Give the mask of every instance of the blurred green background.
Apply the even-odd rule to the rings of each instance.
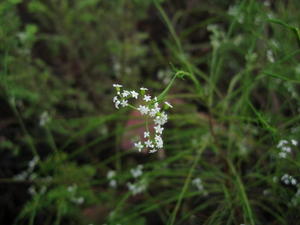
[[[0,224],[57,224],[157,225],[244,224],[299,224],[299,206],[300,200],[298,144],[292,144],[300,138],[299,116],[300,50],[300,0],[275,1],[179,0],[1,0],[0,5],[0,219]],[[130,144],[131,139],[138,134],[136,127],[129,126],[136,115],[129,109],[116,110],[112,101],[115,91],[112,87],[112,83],[119,83],[128,89],[137,90],[141,87],[147,87],[153,96],[158,95],[166,88],[174,74],[182,70],[188,75],[175,81],[168,93],[168,100],[175,106],[169,113],[169,119],[164,136],[165,150],[155,154],[138,153]],[[281,157],[280,140],[286,140],[291,150],[286,157]],[[140,186],[142,190],[136,194],[128,187],[130,182]],[[142,176],[134,177],[131,169],[142,169]],[[285,182],[284,174],[291,176],[289,182]]]

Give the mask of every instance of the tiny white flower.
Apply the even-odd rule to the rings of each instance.
[[[156,132],[156,133],[161,134],[162,134],[162,133],[164,129],[164,128],[159,125],[155,126],[154,128]]]
[[[298,141],[293,139],[291,141],[292,145],[297,146],[298,145]]]
[[[165,102],[165,103],[168,107],[173,108],[173,107],[169,102]]]
[[[138,142],[133,145],[138,149],[139,153],[144,147],[141,142]]]
[[[288,142],[287,140],[280,140],[277,146],[277,148],[280,148],[285,145],[289,143]]]
[[[35,187],[36,186],[30,186],[28,190],[29,194],[31,195],[35,195],[37,193]]]
[[[163,148],[163,141],[161,137],[161,136],[156,135],[155,137],[155,141],[157,148]]]
[[[118,100],[115,102],[115,106],[118,110],[119,109],[119,105],[122,103]]]
[[[136,99],[138,98],[139,93],[135,92],[136,91],[131,91],[131,96]]]
[[[286,185],[290,185],[289,184],[296,186],[294,185],[297,185],[297,180],[291,176],[287,174],[285,174],[281,177],[281,181],[285,183]]]
[[[143,99],[143,100],[147,102],[151,101],[151,96],[149,95],[145,95]]]
[[[67,190],[68,192],[72,192],[76,191],[77,187],[76,185],[71,185],[73,186],[68,186]]]
[[[142,115],[144,115],[148,114],[149,110],[150,109],[146,106],[140,105],[137,109],[139,110]]]
[[[269,7],[270,7],[270,2],[268,1],[264,1],[263,5],[264,3],[264,6]]]
[[[199,190],[197,191],[201,191],[200,192],[204,191],[204,186],[203,188],[202,180],[200,178],[196,178],[192,180],[192,184]]]
[[[267,50],[267,60],[268,58],[269,62],[274,63],[275,62],[274,55],[272,50]]]
[[[116,172],[113,170],[109,170],[111,171],[108,171],[107,175],[107,179],[111,179],[116,176]]]
[[[146,147],[150,147],[150,149],[153,145],[151,140],[147,140],[145,143],[145,144]]]
[[[121,88],[123,86],[119,84],[113,84],[113,87],[117,88]]]
[[[145,91],[147,91],[149,89],[142,87],[141,86],[140,90]]]
[[[291,151],[291,147],[285,146],[283,146],[282,149],[282,151],[290,153]]]
[[[123,97],[126,97],[130,95],[130,92],[126,90],[124,90],[122,94]]]
[[[78,200],[78,204],[82,204],[84,202],[84,198],[83,197],[79,197]]]
[[[151,116],[149,117],[154,117],[158,114],[156,113],[159,113],[159,108],[152,108],[150,111],[149,115]]]
[[[84,198],[83,197],[80,197],[76,198],[72,198],[71,201],[79,205],[80,205],[84,203]]]
[[[32,169],[35,167],[39,160],[39,158],[40,157],[36,156],[30,161],[29,160],[28,167]]]
[[[278,154],[280,158],[286,158],[287,157],[287,153],[285,152],[279,152],[279,154]]]
[[[281,180],[287,179],[289,176],[286,174],[284,174],[281,178]]]
[[[118,96],[114,96],[113,100],[114,104],[116,101],[120,101],[118,99]]]
[[[150,132],[144,132],[144,138],[146,138],[150,136]]]
[[[157,111],[161,111],[160,110],[158,102],[155,102],[154,107]]]
[[[134,195],[141,193],[146,190],[147,186],[147,184],[145,180],[140,180],[140,181],[136,183],[132,183],[128,182],[127,185],[128,188],[132,193]]]
[[[150,118],[151,117],[155,117],[156,113],[152,108],[149,113]]]
[[[44,111],[40,116],[39,126],[40,125],[42,127],[46,125],[48,122],[49,124],[50,118],[50,117],[47,111]]]
[[[22,181],[26,180],[26,178],[28,175],[27,171],[25,171],[21,172],[21,173],[14,176],[14,180],[18,181]]]
[[[142,168],[143,170],[143,166],[142,165],[138,165],[137,167],[130,170],[130,172],[134,178],[136,178],[142,175],[143,173]]]
[[[291,182],[287,179],[286,179],[282,181],[287,185]]]
[[[109,182],[109,186],[113,188],[116,188],[117,186],[117,181],[113,179],[114,180],[110,180]]]
[[[128,100],[122,100],[120,104],[122,104],[120,105],[124,107],[128,106]]]
[[[297,180],[293,178],[291,180],[291,184],[295,186],[297,184]]]
[[[162,125],[164,125],[167,121],[168,120],[167,113],[166,115],[163,111],[161,114],[162,115],[157,116],[154,120],[155,124]]]

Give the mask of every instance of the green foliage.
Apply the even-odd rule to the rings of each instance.
[[[221,224],[295,224],[298,214],[300,201],[299,156],[298,152],[300,139],[299,94],[300,72],[299,55],[300,29],[299,1],[259,1],[247,0],[241,1],[121,0],[87,0],[83,1],[59,0],[5,0],[0,2],[0,101],[1,105],[0,140],[1,187],[3,183],[0,206],[3,210],[0,219],[0,224],[89,224],[128,225],[165,224],[169,225],[194,224],[216,225]],[[148,87],[152,96],[158,96],[159,101],[168,100],[174,107],[169,112],[169,120],[164,135],[165,149],[155,154],[138,153],[129,144],[140,132],[135,113],[129,110],[114,111],[112,100],[113,94],[112,83],[120,83],[130,90]],[[140,175],[135,176],[133,171],[140,164],[144,166]]]

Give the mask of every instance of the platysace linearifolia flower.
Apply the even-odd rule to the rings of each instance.
[[[110,170],[110,172],[109,170],[107,174],[107,178],[109,181],[109,185],[110,187],[115,188],[117,187],[117,180],[115,179],[116,173],[114,170]]]
[[[141,105],[136,109],[139,110],[142,115],[147,115],[150,110],[148,110],[150,109],[146,106]]]
[[[122,90],[123,85],[115,84],[112,86],[115,87],[117,92],[117,95],[113,97],[113,102],[118,110],[120,106],[124,107],[128,106],[135,109],[139,111],[141,115],[145,117],[146,123],[146,130],[143,134],[142,140],[135,143],[134,142],[134,146],[139,152],[145,149],[147,149],[149,153],[153,153],[158,151],[158,150],[163,148],[163,141],[162,136],[164,129],[163,125],[168,121],[168,117],[165,111],[162,110],[162,108],[166,110],[174,107],[170,103],[166,102],[162,103],[164,107],[160,107],[160,102],[158,97],[152,97],[148,94],[146,94],[147,88],[141,87],[139,93],[133,90],[131,91],[126,90]],[[136,107],[130,104],[129,101],[132,98],[137,99],[140,97],[143,103]],[[150,132],[149,129],[148,124],[153,124],[155,133]]]
[[[287,185],[291,185],[290,184],[294,186],[296,186],[298,182],[297,181],[295,178],[287,174],[285,174],[281,177],[281,181]]]
[[[134,178],[136,178],[140,177],[143,173],[142,169],[143,171],[143,165],[139,165],[135,168],[132,168],[130,171],[130,172]]]
[[[279,157],[282,158],[287,158],[288,155],[292,153],[292,148],[293,146],[297,146],[298,145],[298,141],[294,139],[288,140],[286,140],[282,139],[282,141],[281,139],[277,145],[277,148],[281,151],[278,154]]]
[[[138,98],[139,93],[138,93],[135,91],[131,91],[131,96],[136,99]]]
[[[142,143],[140,141],[136,143],[134,143],[134,146],[138,149],[139,153],[144,147],[144,145],[142,145]]]
[[[151,96],[149,95],[145,95],[143,99],[143,100],[147,102],[151,101]]]
[[[150,132],[144,132],[144,138],[146,138],[150,136]]]
[[[162,134],[162,133],[164,129],[164,128],[159,125],[154,127],[156,133],[161,134]]]

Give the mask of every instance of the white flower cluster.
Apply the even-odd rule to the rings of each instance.
[[[298,182],[297,181],[297,180],[290,175],[286,174],[285,174],[281,177],[281,181],[287,185],[291,185],[290,184],[294,186],[296,186]]]
[[[295,207],[298,206],[298,205],[300,201],[300,190],[299,185],[297,191],[295,194],[292,198],[290,204],[290,205]]]
[[[35,179],[37,175],[34,173],[33,172],[36,166],[39,161],[39,157],[37,156],[35,156],[32,160],[28,162],[28,166],[27,170],[24,171],[19,174],[18,174],[14,176],[14,180],[19,181],[23,181],[27,179],[32,180],[34,180]]]
[[[130,171],[133,177],[136,178],[140,177],[143,173],[142,168],[143,170],[143,165],[139,165],[135,168],[132,168]]]
[[[197,191],[204,193],[202,194],[206,196],[208,194],[206,190],[204,188],[201,178],[196,178],[192,180],[192,184],[199,190]]]
[[[83,204],[85,200],[84,197],[80,196],[78,196],[80,197],[76,196],[77,190],[77,185],[75,184],[71,185],[73,186],[68,186],[67,190],[71,195],[70,200],[71,202],[76,204],[79,205]]]
[[[132,183],[128,182],[127,185],[128,188],[130,192],[131,191],[133,195],[135,195],[141,193],[145,191],[147,187],[147,183],[145,179],[143,179],[135,183]]]
[[[128,182],[127,185],[128,188],[130,192],[134,195],[141,193],[146,190],[147,186],[148,186],[148,182],[147,182],[146,178],[141,178],[140,180],[136,180],[135,183]],[[135,168],[132,168],[130,171],[130,172],[134,179],[136,179],[142,176],[143,174],[143,165],[139,165]]]
[[[229,7],[228,10],[228,15],[229,15],[236,18],[238,22],[242,24],[244,21],[244,15],[242,9],[241,11],[237,5],[233,5]]]
[[[76,203],[74,204],[80,205],[84,203],[85,199],[82,197],[75,197],[71,199],[71,202]]]
[[[116,173],[114,170],[110,170],[110,172],[109,170],[107,174],[107,178],[109,181],[109,185],[110,187],[115,188],[117,187],[117,180],[115,179]]]
[[[291,153],[292,149],[291,145],[292,146],[296,146],[298,145],[298,141],[297,141],[293,139],[289,141],[287,140],[280,140],[278,144],[277,143],[277,147],[280,151],[279,154],[278,154],[280,158],[286,158],[288,153]]]
[[[31,186],[28,188],[28,192],[29,194],[34,196],[34,195],[38,194],[38,193],[42,195],[46,193],[47,189],[47,188],[44,184],[40,189],[39,191],[37,190],[35,186]]]
[[[140,94],[135,91],[122,90],[122,85],[114,84],[113,87],[115,87],[117,91],[117,95],[113,99],[116,108],[119,109],[119,105],[123,107],[129,106],[128,100],[131,98],[139,99],[138,98],[140,95],[145,104],[140,104],[137,108],[130,105],[131,107],[136,109],[143,115],[147,117],[147,124],[146,122],[147,127],[146,131],[143,136],[144,141],[139,141],[133,144],[139,150],[137,151],[142,151],[143,149],[147,149],[149,153],[154,153],[163,148],[163,143],[162,134],[164,129],[163,125],[167,122],[168,116],[165,111],[163,111],[158,101],[157,97],[152,98],[150,95],[146,94],[147,88],[140,88]],[[153,121],[155,133],[151,134],[148,127],[148,120],[150,119]],[[164,109],[173,108],[171,104],[167,102],[164,102]]]
[[[37,179],[38,177],[41,181],[43,178],[44,182],[48,183],[52,181],[53,178],[50,176],[43,177],[39,177],[37,173],[34,172],[34,171],[40,160],[41,159],[37,156],[34,156],[28,163],[28,168],[20,173],[16,175],[12,178],[16,181],[33,181]],[[33,196],[38,194],[41,195],[45,194],[47,190],[47,186],[45,185],[39,186],[31,185],[28,189],[28,193]]]
[[[220,47],[223,42],[225,42],[225,34],[218,25],[214,24],[211,24],[207,26],[207,30],[212,33],[210,36],[210,42],[213,48],[216,49]]]
[[[113,84],[113,87],[115,87],[117,91],[117,97],[116,95],[113,99],[114,104],[115,102],[115,106],[118,110],[120,106],[123,107],[129,106],[128,105],[128,99],[133,98],[137,99],[139,95],[140,94],[135,91],[132,91],[124,90],[121,92],[122,85],[117,84]]]

